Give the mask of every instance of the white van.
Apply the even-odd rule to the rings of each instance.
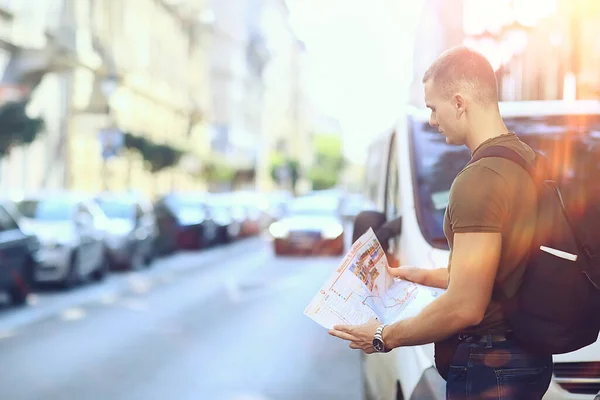
[[[443,232],[443,219],[452,180],[470,159],[470,151],[465,147],[450,146],[436,129],[429,127],[429,110],[410,108],[392,131],[378,138],[369,149],[367,181],[367,194],[389,220],[401,216],[401,233],[390,241],[390,249],[403,264],[427,268],[446,267],[448,262],[448,247]],[[581,213],[590,207],[600,207],[600,102],[592,101],[560,102],[534,102],[501,103],[501,112],[508,128],[535,149],[545,153],[551,161],[561,185]],[[445,383],[434,368],[433,345],[398,348],[388,354],[377,354],[364,357],[366,390],[369,398],[377,399],[445,399]],[[594,344],[578,351],[554,357],[555,367],[553,381],[544,399],[590,399],[600,391],[600,340]]]

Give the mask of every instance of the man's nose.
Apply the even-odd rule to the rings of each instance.
[[[430,126],[436,128],[438,125],[437,120],[436,120],[432,117],[430,117],[429,122]]]

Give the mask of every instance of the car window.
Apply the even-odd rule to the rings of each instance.
[[[144,211],[138,203],[135,208],[135,217],[136,221],[138,221],[143,218],[145,214]]]
[[[399,171],[396,146],[395,134],[391,140],[387,175],[385,211],[387,220],[391,220],[399,216],[401,208],[400,207]]]
[[[97,205],[106,216],[107,218],[114,219],[133,219],[135,210],[133,203],[129,201],[125,201],[117,199],[101,199],[103,198],[95,200]]]
[[[308,196],[296,199],[288,207],[288,214],[293,215],[319,215],[334,216],[338,214],[339,200],[334,197],[329,197],[321,195],[315,195],[313,196]]]
[[[169,196],[164,199],[164,203],[166,208],[170,214],[174,215],[177,220],[184,225],[188,225],[200,223],[207,218],[206,206],[201,199],[193,195],[187,196],[176,196]]]
[[[400,216],[401,212],[401,201],[399,181],[399,168],[397,154],[395,135],[394,134],[390,143],[390,148],[387,174],[386,191],[385,214],[388,222]],[[398,235],[389,240],[389,250],[391,253],[395,253],[399,250],[400,238]]]
[[[559,184],[570,215],[579,224],[586,224],[589,228],[593,228],[591,216],[596,214],[600,205],[600,184],[596,178],[600,172],[600,116],[579,115],[581,116],[567,116],[535,117],[504,119],[508,129],[516,133],[521,140],[547,157],[553,179]],[[470,159],[470,151],[463,146],[453,146],[446,144],[444,137],[435,129],[430,127],[427,122],[412,122],[410,133],[414,181],[418,221],[425,238],[435,247],[448,248],[443,232],[443,220],[449,197],[449,191],[453,180]]]
[[[5,207],[0,206],[0,232],[10,231],[12,230],[19,229],[17,224],[16,222],[12,217],[4,208]]]
[[[21,201],[16,204],[19,212],[26,218],[48,221],[56,221],[69,220],[72,216],[76,207],[76,203],[68,199],[52,198],[39,200],[25,200]]]

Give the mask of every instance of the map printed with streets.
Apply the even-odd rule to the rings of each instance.
[[[330,329],[335,325],[341,324],[356,325],[365,323],[371,318],[376,318],[383,322],[388,324],[415,316],[429,304],[442,294],[445,290],[419,285],[411,282],[395,279],[387,271],[388,262],[384,252],[372,229],[368,229],[352,246],[339,267],[335,270],[309,304],[304,313],[309,317],[324,327]]]

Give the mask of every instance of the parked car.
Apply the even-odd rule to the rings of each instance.
[[[137,269],[151,264],[155,254],[154,244],[158,235],[158,230],[153,210],[151,203],[141,197],[128,194],[106,194],[95,197],[95,202],[104,213],[109,221],[106,226],[105,243],[109,264],[112,269]]]
[[[162,254],[169,254],[177,250],[191,250],[205,248],[218,242],[218,225],[211,219],[207,204],[207,193],[184,192],[182,193],[173,193],[163,196],[155,203],[154,208],[158,227],[157,250]]]
[[[308,196],[295,199],[288,207],[286,216],[270,226],[269,231],[273,239],[274,251],[276,255],[344,255],[344,228],[338,212],[339,208],[339,201],[336,197],[326,196]]]
[[[212,199],[227,207],[232,218],[240,227],[239,236],[241,238],[253,236],[259,234],[268,224],[266,214],[255,204],[257,203],[255,194],[251,196],[246,192],[232,192],[212,195]]]
[[[0,291],[7,293],[13,305],[20,305],[25,304],[29,293],[32,281],[32,276],[38,260],[39,242],[36,237],[25,233],[20,227],[15,216],[14,204],[9,201],[3,200],[0,203]]]
[[[265,214],[258,208],[254,205],[250,204],[241,204],[240,207],[242,208],[244,215],[244,220],[241,228],[242,236],[246,237],[259,235],[267,223]]]
[[[34,281],[39,282],[48,282],[59,283],[65,287],[70,288],[90,276],[97,280],[103,279],[108,272],[107,263],[105,262],[104,231],[106,224],[106,218],[96,204],[87,196],[61,192],[49,194],[27,196],[16,203],[17,208],[22,216],[20,223],[22,228],[26,233],[36,235],[40,242],[40,261],[34,273]]]
[[[379,221],[398,220],[396,235],[383,245],[403,264],[433,269],[447,266],[449,259],[448,245],[443,233],[443,220],[452,181],[471,158],[467,148],[448,145],[436,130],[428,125],[429,114],[427,110],[411,109],[398,123],[395,128],[375,141],[369,151],[367,178],[368,192],[380,211]],[[600,222],[587,217],[587,211],[600,204],[600,188],[597,177],[600,172],[598,160],[600,145],[600,103],[595,101],[559,102],[534,102],[500,103],[500,109],[509,130],[517,133],[520,139],[549,158],[555,181],[560,183],[564,201],[576,223],[599,227]],[[364,369],[368,390],[375,398],[387,400],[420,398],[445,399],[445,383],[436,370],[433,355],[433,345],[398,348],[389,353],[364,357]],[[554,374],[544,400],[560,400],[592,398],[600,389],[600,341],[570,354],[554,355]],[[355,227],[364,223],[359,214]]]
[[[238,239],[241,234],[242,222],[235,218],[232,207],[227,204],[220,196],[213,196],[207,203],[209,215],[214,222],[218,225],[218,243],[228,243]]]

